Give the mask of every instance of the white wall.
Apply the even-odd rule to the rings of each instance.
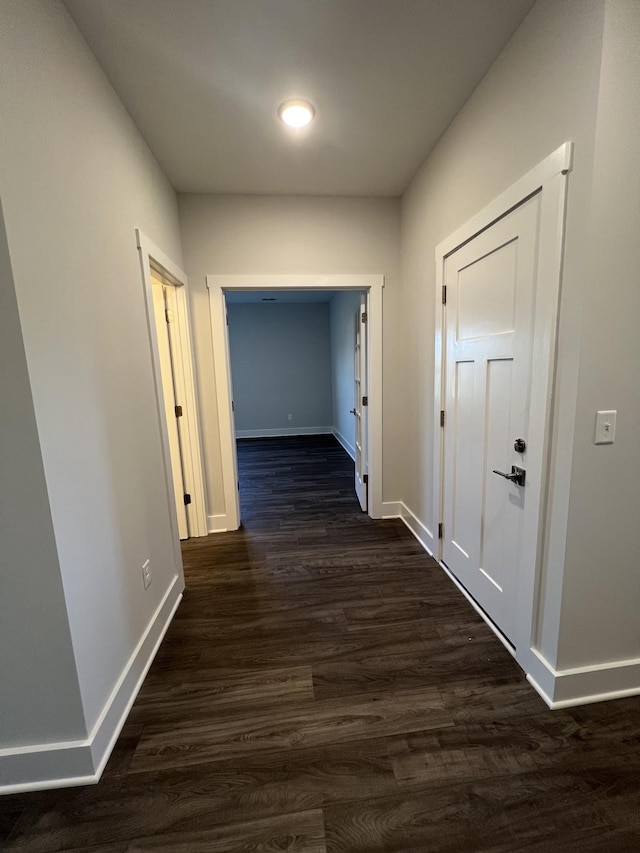
[[[87,732],[91,732],[159,605],[181,568],[175,561],[170,528],[139,261],[134,232],[137,225],[178,264],[182,259],[175,194],[59,1],[5,0],[0,6],[0,54],[2,58],[0,190],[50,512],[46,506],[37,459],[26,444],[19,449],[38,485],[33,512],[17,520],[16,534],[27,540],[43,538],[34,573],[56,572],[51,523],[68,617],[68,629],[59,620],[51,642],[65,647],[65,630],[70,630]],[[20,734],[25,743],[59,738],[60,724],[48,703],[37,703],[42,690],[34,678],[30,686],[17,684],[17,669],[36,653],[28,646],[22,651],[13,646],[12,678],[2,691],[28,690],[41,723]],[[40,630],[33,613],[49,604],[61,610],[55,576],[48,585],[36,585],[19,613],[32,633]],[[154,577],[148,593],[143,590],[140,566],[150,557]],[[36,439],[27,399],[21,415],[32,446]],[[11,560],[11,547],[2,539],[2,561]],[[66,728],[78,729],[78,714],[71,714]],[[69,682],[64,670],[68,650],[61,656],[60,677]],[[21,563],[11,561],[8,569],[18,573]],[[54,662],[51,676],[59,674]]]
[[[589,235],[583,246],[589,264],[583,288],[583,325],[572,477],[558,659],[561,668],[640,658],[640,523],[640,451],[638,441],[640,418],[640,155],[640,4],[635,0],[607,0],[595,146],[594,177]],[[594,446],[595,413],[600,409],[618,409],[618,420],[615,445]]]
[[[354,373],[355,325],[360,305],[360,293],[348,291],[343,293],[336,293],[332,298],[330,304],[331,362],[333,412],[333,425],[341,440],[354,458],[355,455],[355,419],[350,411],[355,405],[354,395],[355,379]]]
[[[225,514],[222,483],[208,299],[205,282],[206,274],[383,274],[385,278],[384,297],[384,434],[383,492],[385,501],[399,498],[401,469],[400,456],[402,420],[400,390],[397,378],[400,374],[399,289],[399,200],[307,197],[242,196],[179,195],[179,204],[186,272],[189,278],[200,397],[209,508],[208,515]]]
[[[47,493],[3,220],[0,213],[0,400],[5,401],[0,408],[0,570],[0,720],[0,745],[6,747],[49,738],[59,740],[85,736],[84,721]]]
[[[227,308],[236,431],[271,434],[275,431],[330,429],[332,425],[331,364],[328,303],[292,304],[276,303],[272,304],[229,304]]]

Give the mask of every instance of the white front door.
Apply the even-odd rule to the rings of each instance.
[[[511,476],[513,466],[526,470],[526,479],[539,481],[542,474],[540,463],[536,470],[526,467],[532,373],[532,359],[540,212],[540,195],[536,195],[445,258],[444,280],[446,285],[444,398],[445,402],[443,502],[443,561],[508,639],[514,637],[521,541],[526,512],[538,512],[533,500],[527,505],[527,487],[494,471]]]
[[[162,393],[168,433],[172,477],[176,508],[179,538],[187,539],[189,535],[185,498],[185,491],[181,443],[179,431],[176,402],[174,372],[171,346],[170,321],[175,312],[175,295],[173,287],[164,285],[154,277],[152,277],[153,304],[162,384]]]
[[[367,351],[366,314],[367,299],[365,294],[360,294],[360,306],[355,319],[354,379],[354,407],[352,411],[355,417],[355,490],[362,510],[366,512],[368,505],[367,439],[368,431]]]

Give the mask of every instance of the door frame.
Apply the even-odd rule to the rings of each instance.
[[[161,372],[155,323],[151,277],[152,269],[174,287],[176,296],[175,339],[176,347],[174,371],[179,364],[177,379],[184,395],[183,415],[184,428],[181,432],[182,448],[182,463],[185,489],[191,496],[191,503],[186,506],[189,537],[208,536],[204,482],[202,448],[199,424],[192,341],[189,315],[186,274],[160,249],[137,228],[136,239],[140,257],[150,351],[154,380],[157,412],[161,434],[165,477],[171,510],[172,527],[175,538],[179,543],[168,434],[163,398]]]
[[[253,274],[249,275],[206,275],[206,283],[208,290],[221,452],[227,530],[237,529],[240,524],[240,515],[234,418],[232,407],[232,385],[225,295],[226,291],[349,290],[367,292],[368,378],[369,439],[367,455],[369,498],[368,515],[373,518],[382,518],[382,305],[383,275],[295,275]]]
[[[445,382],[446,306],[443,302],[444,271],[446,258],[534,195],[540,194],[541,200],[537,265],[532,364],[537,365],[532,375],[527,461],[542,475],[527,480],[527,498],[535,508],[524,525],[520,553],[518,585],[516,596],[516,629],[512,638],[514,649],[485,613],[442,563],[442,540],[435,540],[434,556],[528,674],[539,669],[537,646],[541,580],[549,560],[547,536],[548,524],[548,498],[557,482],[568,476],[569,459],[551,459],[557,328],[562,272],[567,185],[573,159],[573,142],[566,142],[435,248],[436,275],[434,401],[434,478],[433,488],[434,531],[442,521],[444,490],[444,430],[441,426]]]

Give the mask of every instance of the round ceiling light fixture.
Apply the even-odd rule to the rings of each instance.
[[[281,104],[278,110],[278,114],[282,121],[288,125],[295,128],[303,127],[309,124],[315,115],[315,109],[311,104],[303,100],[287,100]]]

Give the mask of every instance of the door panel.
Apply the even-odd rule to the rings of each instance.
[[[362,510],[367,512],[368,502],[367,440],[368,436],[368,408],[363,402],[368,393],[367,388],[367,332],[365,319],[367,307],[367,296],[361,293],[360,300],[360,307],[355,319],[354,381],[355,448],[355,490]]]
[[[188,527],[186,509],[184,502],[185,493],[180,440],[175,409],[176,404],[170,339],[166,313],[167,308],[165,300],[164,285],[152,277],[152,286],[154,315],[158,344],[164,406],[168,433],[172,479],[175,498],[178,529],[180,539],[188,538]]]
[[[514,451],[514,439],[527,437],[537,253],[539,222],[539,196],[535,196],[445,259],[445,281],[447,288],[445,370],[445,445],[443,495],[443,560],[508,638],[513,637],[520,543],[526,499],[526,486],[520,486],[492,472],[496,469],[508,474],[513,464],[526,469],[526,455]]]

